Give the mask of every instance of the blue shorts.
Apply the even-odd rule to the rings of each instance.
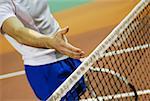
[[[27,78],[35,94],[40,100],[44,101],[58,88],[69,76],[81,63],[80,61],[75,59],[69,58],[67,58],[67,59],[59,61],[54,63],[38,66],[33,66],[25,65],[25,70]],[[63,101],[65,100],[70,101],[77,101],[79,100],[79,96],[85,91],[86,87],[85,83],[84,82],[84,78],[82,77],[74,87],[60,100]]]

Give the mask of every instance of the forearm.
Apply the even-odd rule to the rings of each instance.
[[[28,28],[27,28],[24,27],[20,29],[15,31],[15,34],[12,35],[16,35],[13,37],[20,43],[31,46],[35,47],[44,48],[52,48],[48,45],[48,41],[49,43],[51,41],[51,37],[40,34],[40,33]]]
[[[4,23],[2,27],[3,32],[7,33],[9,35],[14,38],[14,39],[20,43],[31,46],[36,47],[46,48],[50,48],[50,45],[47,45],[49,41],[49,43],[51,42],[51,38],[48,36],[43,35],[38,32],[31,29],[27,28],[15,17],[10,17],[12,18],[7,19]]]

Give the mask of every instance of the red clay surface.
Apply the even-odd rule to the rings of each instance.
[[[140,0],[113,0],[109,1],[105,0],[96,0],[96,1],[90,4],[86,4],[77,8],[72,9],[61,12],[55,14],[55,16],[61,25],[62,26],[66,26],[67,24],[70,28],[70,32],[68,33],[68,37],[71,43],[81,48],[88,54],[106,37],[119,22],[123,19],[138,2]],[[0,86],[1,92],[0,96],[0,100],[5,101],[35,101],[36,99],[27,81],[25,76],[24,75],[22,76],[14,77],[2,80],[1,79]],[[23,64],[20,56],[0,34],[0,74],[4,74],[13,72],[23,70]]]

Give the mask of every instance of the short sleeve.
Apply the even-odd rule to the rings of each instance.
[[[2,33],[1,29],[4,21],[10,17],[14,17],[15,15],[13,5],[11,1],[12,0],[0,0],[0,32]]]

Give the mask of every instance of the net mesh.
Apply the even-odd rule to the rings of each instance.
[[[90,56],[85,59],[85,60],[73,74],[64,82],[48,100],[51,101],[55,101],[60,100],[63,96],[63,100],[72,101],[80,100],[83,101],[101,101],[105,100],[118,101],[136,101],[134,100],[149,101],[150,99],[150,12],[149,14],[150,8],[150,2],[147,0],[144,2],[141,1],[127,17],[122,21],[104,41],[96,48],[94,52],[92,52]],[[81,86],[85,86],[87,89],[81,89]],[[77,96],[74,92],[78,92]],[[82,81],[80,78],[82,77]],[[83,78],[84,73],[84,80]]]

